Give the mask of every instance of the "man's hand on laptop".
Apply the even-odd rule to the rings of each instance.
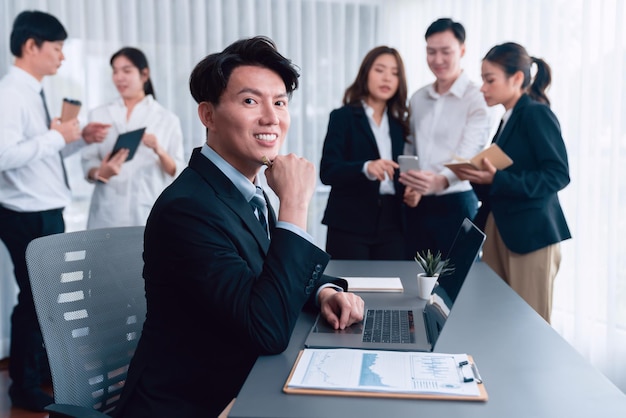
[[[335,329],[343,329],[355,323],[362,321],[364,316],[364,303],[363,299],[354,293],[346,292],[338,292],[332,288],[325,288],[320,291],[318,299],[320,307],[321,316]]]

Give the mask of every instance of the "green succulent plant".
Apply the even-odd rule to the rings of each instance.
[[[442,259],[442,254],[438,251],[435,255],[429,250],[416,253],[415,260],[422,268],[426,276],[431,277],[436,277],[434,276],[442,277],[453,272],[454,268],[449,259]]]

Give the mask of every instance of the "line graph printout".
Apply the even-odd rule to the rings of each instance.
[[[476,381],[467,381],[468,370],[471,374],[471,367],[466,354],[450,354],[411,352],[381,351],[349,349],[304,349],[287,387],[345,391],[379,392],[425,394],[443,394],[465,396],[479,396],[479,390]]]

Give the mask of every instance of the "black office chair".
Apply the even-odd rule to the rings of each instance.
[[[126,227],[83,231],[46,236],[32,241],[27,248],[26,257],[33,295],[51,369],[55,403],[47,407],[51,417],[108,417],[113,411],[119,399],[127,374],[128,366],[141,334],[146,312],[146,302],[142,275],[143,227]]]

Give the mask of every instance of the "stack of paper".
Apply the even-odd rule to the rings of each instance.
[[[402,283],[399,277],[341,277],[348,282],[348,290],[352,292],[403,292],[403,288]]]

